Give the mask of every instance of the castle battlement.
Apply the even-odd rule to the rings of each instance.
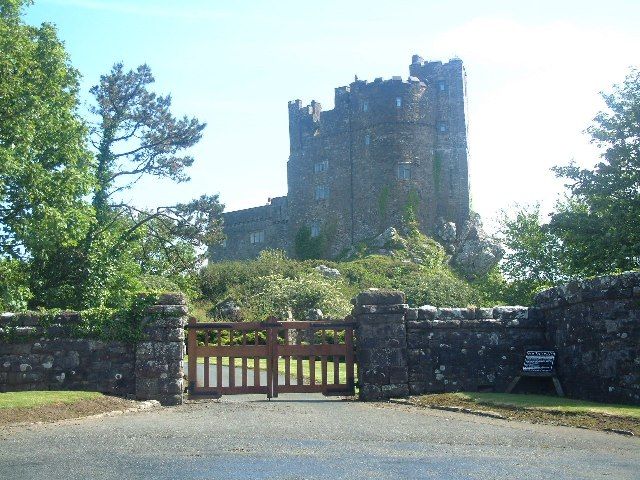
[[[303,230],[310,231],[312,236],[322,236],[327,249],[324,255],[331,257],[363,240],[376,236],[389,226],[400,226],[408,209],[412,209],[422,232],[431,233],[440,219],[461,225],[469,217],[469,203],[465,101],[465,76],[462,60],[428,61],[414,54],[407,77],[375,78],[372,82],[356,79],[349,85],[335,88],[334,109],[323,111],[321,104],[313,100],[306,106],[298,99],[288,102],[289,119],[290,155],[287,164],[288,194],[275,204],[225,214],[225,231],[229,239],[226,247],[212,250],[213,258],[250,258],[264,248],[274,248],[274,244],[294,255],[296,234]],[[268,230],[277,235],[280,231],[281,238],[269,238]]]

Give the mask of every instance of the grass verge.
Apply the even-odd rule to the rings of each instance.
[[[40,422],[49,422],[98,414],[110,411],[126,409],[132,406],[135,402],[116,397],[106,396],[97,392],[59,391],[25,391],[21,392],[14,392],[0,393],[0,427],[14,424]]]
[[[73,403],[84,400],[90,400],[102,397],[102,393],[94,392],[66,391],[22,391],[20,392],[14,392],[0,393],[0,409],[13,408],[25,408],[36,407],[49,404],[61,403],[66,404]]]
[[[538,395],[462,392],[460,393],[433,394],[411,397],[410,402],[415,405],[434,408],[443,407],[459,407],[482,412],[495,412],[508,419],[519,420],[528,422],[570,426],[599,430],[629,432],[640,436],[640,406],[605,404],[595,402],[548,396]]]

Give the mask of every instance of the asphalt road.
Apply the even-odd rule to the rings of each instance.
[[[640,439],[570,428],[527,424],[392,404],[348,402],[316,395],[284,394],[269,402],[262,395],[225,397],[218,401],[193,402],[182,406],[110,417],[75,420],[27,427],[0,433],[0,479],[226,479],[529,479],[640,479]]]

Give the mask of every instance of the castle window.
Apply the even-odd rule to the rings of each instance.
[[[314,166],[314,171],[315,173],[319,173],[324,172],[328,170],[328,159],[324,161],[315,163]]]
[[[397,172],[397,178],[400,180],[410,180],[411,178],[411,165],[409,164],[403,163],[397,165],[396,174]]]
[[[396,97],[396,107],[398,108],[402,107],[402,97]]]
[[[443,133],[448,131],[448,126],[446,122],[438,122],[438,126],[437,127],[439,132]]]
[[[259,230],[261,231],[252,232],[250,235],[250,240],[251,244],[254,244],[263,243],[265,239],[265,234],[264,230]]]
[[[316,186],[315,189],[315,199],[318,200],[323,200],[328,198],[329,196],[329,187],[324,185],[320,186]]]
[[[446,84],[444,80],[440,80],[439,82],[438,80],[438,89],[441,93],[442,92],[446,91]]]
[[[368,100],[367,102],[366,100],[362,102],[362,110],[363,112],[367,112],[368,110]]]
[[[318,224],[317,223],[313,223],[315,224],[312,224],[310,229],[312,238],[318,237],[320,234],[320,228]]]
[[[367,147],[370,143],[370,136],[368,133],[367,135],[365,135],[364,139],[364,143]]]

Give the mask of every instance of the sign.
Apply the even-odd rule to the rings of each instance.
[[[556,351],[546,350],[527,350],[522,371],[528,373],[552,373],[554,370],[554,364],[556,355]]]

